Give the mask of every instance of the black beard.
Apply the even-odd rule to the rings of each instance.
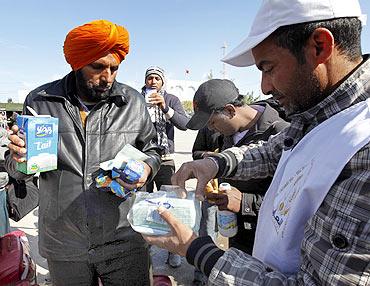
[[[93,87],[88,86],[87,81],[84,77],[83,72],[82,74],[81,70],[77,70],[75,73],[76,77],[76,85],[77,91],[80,97],[84,98],[86,100],[93,102],[98,102],[109,97],[110,91],[111,86],[108,85],[104,86],[91,86]],[[95,89],[97,87],[101,88],[101,87],[105,88],[107,87],[109,88],[106,92],[101,92]]]
[[[291,116],[295,114],[301,113],[308,110],[322,101],[322,100],[329,95],[321,89],[319,79],[312,74],[309,74],[302,69],[297,72],[295,81],[297,88],[295,89],[294,98],[292,98],[292,94],[290,94],[291,99],[288,106],[283,107],[287,116]],[[272,94],[275,98],[279,98],[280,96],[284,96],[284,93],[279,93],[281,92],[275,90]],[[304,81],[300,79],[305,79]],[[292,91],[289,92],[292,93]]]

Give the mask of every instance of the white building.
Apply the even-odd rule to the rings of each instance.
[[[180,80],[168,79],[166,85],[166,91],[169,93],[176,95],[180,100],[181,101],[188,101],[186,100],[192,101],[194,95],[200,84],[204,82],[200,81]]]

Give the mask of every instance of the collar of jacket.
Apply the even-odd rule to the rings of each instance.
[[[283,121],[283,119],[279,117],[279,116],[278,112],[267,103],[265,102],[260,102],[258,103],[252,103],[254,104],[263,106],[265,108],[255,124],[250,128],[248,133],[251,132],[255,132],[257,131],[262,133],[272,126],[270,125],[274,122],[279,121]]]

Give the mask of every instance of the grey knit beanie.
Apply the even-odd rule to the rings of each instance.
[[[164,70],[161,68],[157,66],[152,66],[150,67],[146,70],[145,77],[145,81],[146,79],[149,75],[150,75],[154,74],[159,76],[162,80],[164,86],[165,80]]]

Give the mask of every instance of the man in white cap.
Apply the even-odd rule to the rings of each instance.
[[[172,182],[181,186],[190,178],[198,178],[197,191],[199,196],[210,178],[219,177],[241,179],[260,178],[275,173],[260,210],[255,242],[252,257],[233,248],[224,252],[215,245],[209,237],[197,237],[192,231],[181,224],[166,210],[158,209],[162,216],[172,227],[172,235],[164,237],[145,237],[148,242],[160,245],[185,256],[189,262],[209,276],[209,285],[369,285],[370,189],[370,64],[369,55],[362,55],[360,40],[363,17],[358,0],[264,0],[248,37],[223,60],[228,63],[239,66],[248,66],[254,64],[262,71],[262,92],[270,94],[282,104],[291,117],[291,126],[264,143],[228,149],[221,153],[205,159],[185,163],[173,177]]]

